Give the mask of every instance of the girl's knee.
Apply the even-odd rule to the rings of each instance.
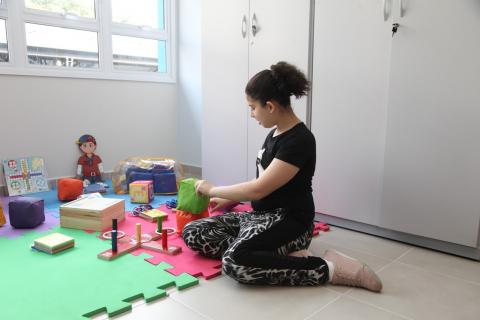
[[[201,231],[201,226],[196,222],[198,221],[192,221],[185,225],[181,233],[183,239],[185,243],[191,250],[195,243],[198,238]]]

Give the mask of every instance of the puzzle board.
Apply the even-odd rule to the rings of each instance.
[[[37,192],[48,191],[49,189],[46,177],[46,173],[43,158],[32,156],[34,157],[29,157],[3,160],[3,166],[6,183],[8,190],[10,196],[20,195]]]

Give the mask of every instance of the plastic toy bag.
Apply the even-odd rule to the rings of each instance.
[[[116,194],[127,194],[129,191],[129,184],[134,181],[143,180],[150,180],[154,182],[154,194],[176,194],[177,192],[178,182],[183,179],[184,175],[182,166],[172,158],[160,157],[131,157],[119,162],[114,168],[112,175],[112,183],[113,189]]]
[[[178,194],[177,206],[177,210],[188,212],[194,214],[199,214],[206,210],[208,206],[209,202],[209,197],[205,196],[197,195],[195,192],[195,184],[198,179],[190,178],[189,179],[185,179],[180,182],[180,186]]]

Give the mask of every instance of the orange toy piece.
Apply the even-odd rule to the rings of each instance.
[[[207,209],[202,212],[199,214],[192,214],[192,213],[179,210],[176,210],[177,231],[180,236],[181,234],[183,229],[186,224],[192,221],[203,218],[209,217],[208,207]]]
[[[4,226],[2,225],[6,224],[6,220],[4,215],[2,206],[2,202],[0,200],[0,226]]]
[[[68,178],[63,178],[58,180],[57,185],[57,194],[58,200],[63,201],[71,201],[76,199],[83,194],[83,181],[78,179]]]

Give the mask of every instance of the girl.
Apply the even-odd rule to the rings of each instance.
[[[185,226],[182,235],[187,246],[205,256],[213,258],[222,258],[222,266],[223,272],[241,283],[252,284],[295,285],[319,285],[328,282],[334,284],[356,286],[379,292],[382,288],[382,282],[368,266],[354,259],[328,249],[323,258],[313,256],[307,249],[312,239],[314,212],[314,203],[312,195],[312,178],[314,174],[316,159],[314,136],[295,114],[291,107],[290,98],[293,94],[297,98],[306,95],[309,89],[309,84],[304,74],[292,65],[281,61],[267,70],[263,70],[250,79],[245,89],[247,102],[251,110],[251,116],[266,128],[272,128],[258,154],[257,163],[257,179],[234,185],[217,187],[204,180],[197,181],[196,192],[211,197],[211,203],[214,211],[228,206],[237,201],[251,201],[254,211],[249,213],[232,212],[217,216],[194,221]]]

